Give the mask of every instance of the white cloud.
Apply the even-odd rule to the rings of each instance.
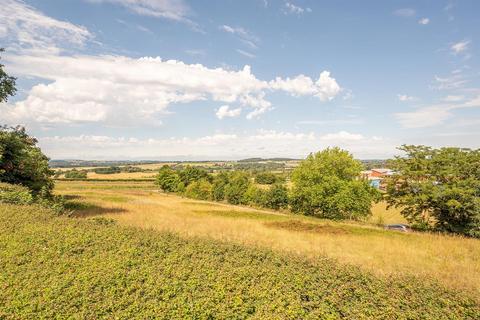
[[[241,113],[241,108],[231,109],[230,108],[228,105],[223,105],[217,110],[216,115],[218,119],[222,119],[226,117],[236,117],[240,115]]]
[[[232,71],[219,68],[211,69],[199,64],[186,64],[180,61],[148,57],[137,59],[121,56],[6,56],[11,70],[18,75],[32,76],[46,79],[49,84],[38,84],[33,87],[26,98],[5,109],[4,118],[13,122],[26,121],[50,123],[99,122],[115,125],[132,125],[142,123],[158,123],[171,104],[207,100],[229,103],[235,102],[253,109],[247,116],[249,120],[271,109],[271,103],[265,99],[266,92],[273,90],[283,90],[294,95],[315,95],[322,101],[332,100],[339,92],[340,88],[335,80],[329,76],[329,72],[322,72],[317,82],[307,81],[308,90],[293,85],[290,79],[284,80],[280,78],[270,82],[258,80],[247,65],[240,71]]]
[[[179,21],[190,21],[186,18],[191,12],[190,7],[182,0],[87,0],[88,2],[97,3],[110,3],[123,6],[132,12],[139,15],[156,17],[159,18],[164,18]]]
[[[402,8],[394,11],[394,14],[398,16],[405,17],[413,17],[416,13],[416,11],[414,9],[410,8]]]
[[[246,57],[251,58],[251,59],[256,57],[255,55],[246,51],[239,49],[235,50],[240,54]]]
[[[412,101],[416,100],[416,97],[405,95],[407,94],[398,94],[397,96],[399,100],[403,102]]]
[[[453,111],[457,109],[470,108],[480,108],[480,95],[465,102],[456,104],[442,104],[424,107],[423,107],[411,112],[397,113],[394,115],[402,126],[406,128],[419,128],[436,126],[442,124],[447,120],[454,116]]]
[[[257,49],[260,42],[259,38],[243,28],[239,27],[234,27],[227,25],[223,25],[218,28],[223,31],[234,35],[240,39],[240,41],[252,49]]]
[[[343,131],[318,135],[311,132],[299,133],[261,129],[250,135],[240,135],[229,133],[217,133],[198,138],[180,137],[139,139],[134,137],[117,137],[86,135],[61,137],[55,136],[39,138],[40,145],[47,155],[56,159],[67,158],[96,159],[121,159],[128,155],[133,155],[137,158],[146,159],[236,159],[252,156],[270,157],[281,156],[303,158],[311,152],[321,150],[328,147],[337,146],[348,149],[358,157],[367,158],[374,158],[390,156],[395,152],[392,142],[375,136],[370,137]]]
[[[465,96],[459,95],[449,95],[442,99],[442,100],[446,102],[456,102],[461,101],[465,99]]]
[[[54,19],[45,15],[23,2],[12,0],[3,0],[1,4],[0,17],[0,37],[4,42],[9,44],[10,49],[20,50],[38,54],[47,54],[58,53],[61,49],[57,47],[58,43],[80,46],[84,44],[88,39],[93,38],[92,34],[84,27],[67,22]]]
[[[422,25],[426,25],[429,24],[430,20],[429,18],[423,18],[419,20],[418,23]]]
[[[278,77],[270,83],[271,88],[285,91],[294,96],[312,95],[319,98],[322,101],[326,101],[331,100],[342,90],[334,78],[330,77],[330,72],[326,71],[323,71],[315,83],[311,78],[304,75],[300,75],[293,78],[289,78],[283,79]]]
[[[450,48],[452,52],[456,55],[457,55],[466,51],[467,50],[470,43],[471,42],[467,40],[463,40],[465,41],[462,41],[452,44]]]
[[[452,75],[444,77],[434,76],[435,83],[432,87],[435,89],[440,90],[448,90],[457,89],[462,87],[468,82],[461,73],[452,73]]]
[[[301,7],[294,4],[290,2],[286,2],[284,6],[284,13],[287,14],[295,14],[299,15],[302,14],[306,12],[312,12],[311,8],[306,7],[306,8]]]

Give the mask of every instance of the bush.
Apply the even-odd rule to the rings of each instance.
[[[226,172],[222,172],[213,178],[212,193],[212,199],[216,201],[223,201],[225,198],[225,187],[228,185],[229,181],[229,176]]]
[[[212,191],[212,184],[208,181],[204,179],[201,180],[192,182],[186,187],[185,194],[187,197],[199,200],[209,200],[211,199]]]
[[[249,176],[244,172],[240,171],[236,171],[231,175],[229,179],[229,183],[225,187],[225,197],[228,202],[235,205],[240,204],[245,204],[244,195],[250,185]]]
[[[269,185],[273,184],[278,181],[276,175],[270,172],[264,172],[256,175],[255,180],[256,183],[261,184],[265,184]]]
[[[209,175],[205,170],[190,166],[186,166],[185,169],[181,170],[179,173],[179,180],[183,182],[185,186],[188,186],[190,183],[204,179],[209,181],[212,179]]]
[[[24,205],[33,203],[33,197],[28,188],[18,185],[9,184],[5,183],[0,183],[0,202],[12,204]]]
[[[250,205],[262,207],[266,207],[267,199],[267,192],[252,184],[250,184],[244,194],[243,199],[243,203]]]
[[[378,199],[378,192],[368,184],[367,180],[359,180],[360,173],[362,166],[349,152],[336,148],[329,149],[310,155],[294,170],[291,181],[295,184],[291,194],[291,205],[292,211],[306,215],[315,215],[323,218],[336,219],[360,219],[371,214],[370,210],[372,202]]]
[[[121,172],[121,168],[120,167],[112,166],[111,167],[97,168],[96,167],[93,171],[97,174],[116,174]]]
[[[288,194],[287,188],[283,185],[279,184],[275,184],[270,187],[270,188],[266,194],[265,198],[266,200],[264,206],[267,208],[273,209],[277,210],[283,208],[287,208],[289,203]]]
[[[87,179],[87,172],[85,171],[79,171],[75,169],[73,169],[71,170],[66,172],[64,176],[67,179]]]

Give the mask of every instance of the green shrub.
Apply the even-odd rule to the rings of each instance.
[[[270,187],[270,188],[266,194],[265,198],[266,200],[264,206],[268,208],[276,210],[284,208],[287,208],[289,203],[288,195],[288,191],[286,187],[284,185],[280,184],[275,184]]]
[[[267,199],[267,193],[265,190],[261,189],[253,184],[250,184],[244,194],[242,202],[249,205],[261,207],[266,207]]]
[[[85,171],[81,171],[74,169],[71,170],[66,172],[64,176],[67,179],[87,179],[87,172]]]
[[[180,181],[182,181],[186,187],[190,184],[190,183],[204,179],[210,181],[211,177],[209,175],[205,170],[195,167],[188,165],[182,170],[178,173]]]
[[[160,169],[156,177],[156,183],[163,191],[168,192],[173,192],[177,191],[178,188],[181,181],[180,181],[178,173],[171,168],[171,167],[167,165],[163,165]],[[185,186],[183,183],[183,190]]]
[[[229,183],[225,187],[225,197],[228,202],[235,205],[240,204],[245,204],[244,195],[250,185],[250,181],[248,176],[245,172],[239,171],[234,171],[229,178]]]
[[[210,200],[212,195],[212,184],[208,181],[204,179],[201,180],[192,182],[186,187],[185,194],[187,197],[200,200]]]
[[[111,166],[109,167],[95,168],[93,171],[98,174],[116,174],[121,172],[121,167]]]
[[[274,173],[268,172],[261,172],[263,173],[258,173],[255,178],[255,182],[259,184],[265,184],[270,185],[275,183],[276,181],[277,183],[277,177]]]
[[[33,201],[33,197],[28,188],[18,185],[9,184],[5,183],[0,183],[0,202],[14,204],[22,205],[31,204]]]
[[[213,181],[212,190],[212,199],[216,201],[223,201],[225,198],[225,188],[229,182],[229,174],[225,173],[226,172],[222,172],[220,173],[214,177]]]

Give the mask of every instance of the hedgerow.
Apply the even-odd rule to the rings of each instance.
[[[418,278],[377,278],[356,268],[340,264],[328,259],[310,261],[265,250],[195,238],[182,238],[173,234],[122,227],[103,219],[82,220],[56,216],[50,211],[34,206],[20,206],[0,204],[0,319],[76,318],[89,319],[107,318],[112,319],[216,319],[337,319],[341,318],[356,319],[474,319],[480,317],[480,308],[477,302],[461,293],[448,290],[427,280]]]

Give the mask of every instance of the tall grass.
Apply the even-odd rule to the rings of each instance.
[[[382,276],[417,276],[438,281],[451,288],[466,291],[480,301],[480,240],[438,234],[416,233],[406,234],[384,230],[372,223],[334,222],[261,210],[239,207],[223,204],[189,200],[173,195],[156,192],[151,189],[128,188],[126,183],[118,186],[114,183],[99,184],[84,182],[63,182],[58,185],[58,193],[79,195],[83,198],[75,200],[89,202],[97,205],[97,209],[89,208],[79,211],[80,215],[89,216],[99,214],[116,220],[123,225],[174,232],[183,236],[209,238],[252,246],[268,248],[281,252],[292,253],[315,260],[326,256],[342,263],[358,266],[364,270]],[[380,205],[374,209],[376,217],[382,214],[385,222],[402,222],[398,212],[387,211]],[[298,224],[287,223],[292,221],[323,226],[327,228],[304,227],[298,228]],[[121,202],[108,200],[110,196],[123,196],[126,200]],[[282,225],[270,223],[274,221],[288,222]],[[95,192],[88,191],[90,186],[96,188]]]

